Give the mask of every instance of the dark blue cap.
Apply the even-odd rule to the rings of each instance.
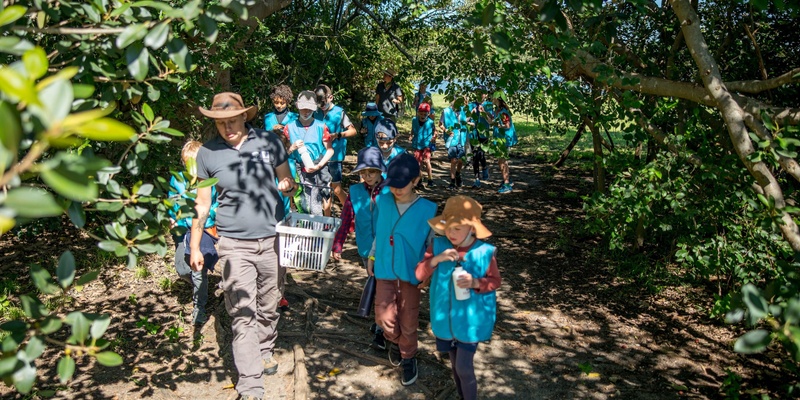
[[[376,169],[385,172],[386,168],[382,160],[382,153],[378,147],[370,146],[359,151],[357,157],[357,164],[352,173],[357,173],[365,169]]]
[[[373,102],[369,102],[366,106],[365,111],[361,113],[362,116],[367,117],[373,116],[377,117],[382,115],[378,108],[377,104]]]
[[[376,123],[375,128],[375,135],[377,139],[378,133],[382,133],[386,135],[388,139],[394,139],[397,134],[397,129],[395,123],[391,119],[385,118]]]
[[[420,176],[420,170],[418,161],[411,155],[407,153],[401,153],[390,162],[387,168],[387,176],[385,180],[385,185],[396,188],[404,188],[414,179]]]

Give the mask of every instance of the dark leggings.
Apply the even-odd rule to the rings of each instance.
[[[454,379],[458,393],[461,399],[466,400],[472,400],[477,399],[477,382],[474,370],[473,360],[475,352],[465,348],[453,347],[449,352],[450,359],[453,372]]]
[[[485,152],[478,146],[473,146],[472,150],[473,152],[473,156],[472,161],[474,174],[478,177],[481,171],[487,169],[487,164],[485,156]]]

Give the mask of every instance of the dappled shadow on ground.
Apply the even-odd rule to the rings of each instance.
[[[669,288],[654,296],[631,281],[616,278],[599,255],[596,239],[571,228],[582,224],[581,199],[591,190],[590,173],[569,165],[559,170],[517,156],[511,161],[514,192],[497,195],[498,170],[491,164],[491,179],[479,189],[462,189],[457,193],[471,195],[484,205],[484,222],[494,235],[487,241],[498,247],[497,257],[503,280],[499,297],[498,322],[491,342],[480,344],[475,362],[481,398],[494,399],[717,398],[728,367],[749,378],[761,365],[758,358],[743,359],[729,351],[735,332],[713,324],[693,306],[695,293],[685,288]],[[191,314],[190,289],[180,281],[171,288],[158,287],[163,280],[177,281],[168,259],[150,261],[151,276],[142,279],[120,266],[104,267],[102,279],[76,294],[75,305],[111,314],[114,322],[108,334],[113,349],[124,355],[125,364],[117,368],[98,367],[66,386],[59,385],[52,370],[42,376],[41,387],[57,389],[62,398],[176,398],[215,399],[236,396],[230,386],[236,379],[230,348],[230,322],[219,297],[210,296],[211,321],[197,334],[179,316]],[[308,389],[313,399],[456,399],[447,359],[434,352],[434,339],[429,328],[428,297],[424,292],[420,316],[419,382],[406,388],[399,384],[400,370],[387,364],[385,353],[370,348],[369,320],[354,317],[365,276],[352,240],[347,245],[341,262],[329,264],[324,272],[290,271],[286,297],[291,305],[280,321],[277,359],[281,364],[277,375],[265,378],[269,399],[294,398],[295,390]],[[419,192],[442,207],[449,194],[446,164],[439,153],[435,166],[436,186]],[[294,363],[294,345],[303,349],[308,380],[297,381],[299,366]],[[185,329],[174,342],[165,333],[174,326]],[[54,365],[56,356],[52,350],[42,358]],[[57,258],[61,250],[51,250],[40,257]],[[210,290],[213,294],[219,276],[211,275]],[[86,372],[90,367],[84,360],[77,368]],[[93,247],[87,239],[86,258]],[[155,329],[139,322],[144,317]]]

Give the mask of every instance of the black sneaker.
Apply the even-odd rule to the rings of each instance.
[[[401,364],[402,360],[401,354],[398,345],[395,343],[390,342],[388,346],[388,358],[390,362],[393,366],[398,366]]]
[[[378,325],[376,323],[372,323],[372,325],[370,327],[370,333],[374,334],[378,332]]]
[[[380,350],[386,350],[386,341],[384,336],[382,332],[376,332],[373,339],[372,344],[371,344],[373,348]]]
[[[433,181],[430,178],[427,182],[427,186],[430,188],[434,187],[435,186]]]
[[[402,367],[403,371],[402,376],[402,380],[401,382],[403,386],[407,386],[415,383],[418,377],[417,361],[416,358],[411,358],[409,359],[402,359]]]
[[[455,181],[451,181],[450,185],[448,187],[449,190],[455,190],[456,188],[456,186],[454,182]]]
[[[456,187],[460,188],[462,185],[462,181],[461,174],[457,174],[455,179],[455,183]]]

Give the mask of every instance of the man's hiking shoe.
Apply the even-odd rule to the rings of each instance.
[[[402,359],[402,369],[403,369],[401,382],[403,386],[407,386],[415,383],[418,377],[417,362],[416,357],[408,359]]]
[[[276,373],[278,369],[278,363],[274,356],[267,360],[263,360],[262,358],[262,364],[264,368],[264,374],[268,375],[272,375]]]
[[[282,312],[287,312],[289,309],[289,305],[288,300],[284,297],[282,297],[279,302],[279,310]]]
[[[390,342],[387,347],[388,347],[388,358],[390,362],[393,366],[400,366],[402,359],[398,345],[394,343]]]
[[[502,194],[511,192],[512,191],[512,187],[510,184],[506,183],[502,185],[498,191],[498,193]]]

